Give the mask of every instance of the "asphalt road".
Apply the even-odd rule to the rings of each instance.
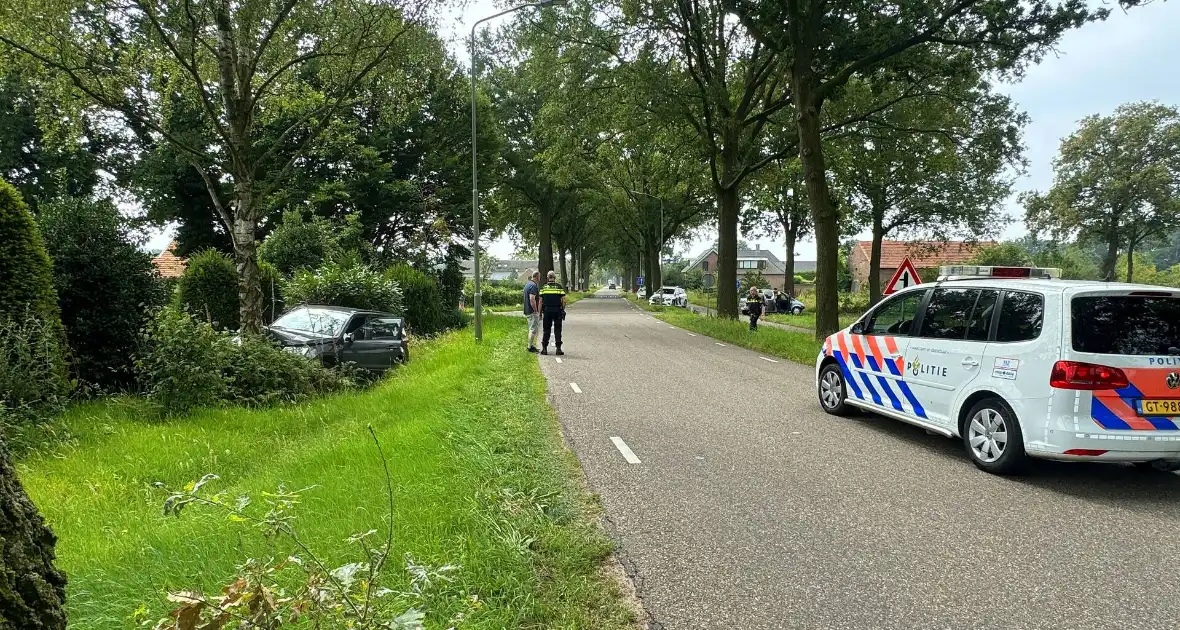
[[[975,469],[957,443],[892,420],[868,415],[844,419],[823,414],[815,400],[813,368],[784,361],[772,363],[754,353],[668,326],[618,299],[587,299],[569,307],[564,357],[538,357],[567,439],[581,461],[591,488],[600,495],[623,563],[634,580],[655,629],[839,628],[1180,628],[1180,477],[1117,466],[1041,463],[1021,478],[996,477]],[[630,463],[611,438],[619,437],[640,463]]]

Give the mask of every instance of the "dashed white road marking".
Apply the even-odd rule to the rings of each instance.
[[[560,364],[563,362],[561,358],[557,357],[555,357],[555,359],[556,363]]]
[[[579,394],[583,393],[582,392],[582,391],[576,383],[570,382],[570,386],[574,393]]]
[[[723,347],[725,347],[726,344],[724,344],[720,342],[715,342],[716,345]]]
[[[760,356],[759,358],[765,361],[767,361],[773,363],[778,363],[778,361],[767,357],[762,357]]]
[[[694,336],[692,337],[698,336],[695,334],[690,332],[686,334],[690,335],[688,336]]]
[[[630,447],[625,443],[621,437],[614,436],[610,438],[619,452],[620,452],[626,461],[631,464],[640,464],[641,460],[637,457]]]

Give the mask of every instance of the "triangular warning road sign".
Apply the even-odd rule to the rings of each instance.
[[[883,295],[889,295],[902,289],[923,283],[915,267],[907,256],[899,266],[891,279],[886,285],[883,291]]]

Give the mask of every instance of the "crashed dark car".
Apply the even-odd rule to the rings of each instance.
[[[351,362],[364,369],[376,372],[387,370],[395,364],[408,362],[408,341],[403,318],[389,313],[331,306],[303,305],[289,310],[267,327],[267,333],[287,351],[318,359],[327,367],[343,362]]]

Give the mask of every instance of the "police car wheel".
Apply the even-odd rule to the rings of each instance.
[[[1027,459],[1024,449],[1022,434],[1014,413],[1004,401],[998,398],[989,398],[979,402],[969,410],[962,433],[966,449],[974,464],[981,469],[994,474],[1008,474],[1018,472]]]
[[[846,402],[846,389],[842,372],[836,364],[829,364],[821,370],[819,381],[818,394],[821,406],[828,414],[841,416],[848,414],[850,410]]]

